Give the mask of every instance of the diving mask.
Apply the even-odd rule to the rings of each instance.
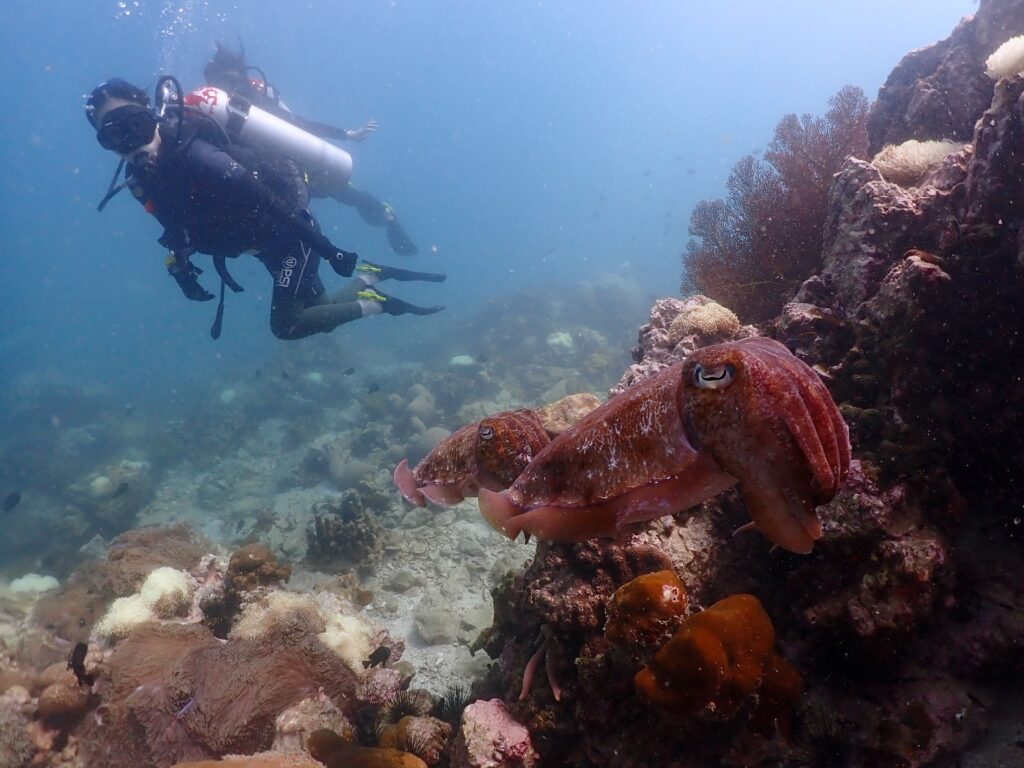
[[[97,140],[102,147],[122,155],[129,155],[152,141],[157,124],[157,118],[147,109],[133,103],[112,110],[104,116],[97,132]]]

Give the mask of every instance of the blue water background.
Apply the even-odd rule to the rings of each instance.
[[[730,167],[744,154],[762,151],[784,112],[822,113],[831,94],[848,82],[863,87],[870,99],[905,52],[945,37],[976,5],[968,0],[860,0],[856,3],[790,2],[543,2],[252,0],[246,2],[16,1],[3,5],[4,110],[0,111],[0,244],[4,278],[0,286],[0,383],[37,371],[51,371],[68,381],[99,382],[128,400],[172,407],[184,392],[198,391],[259,365],[280,347],[268,328],[270,279],[251,258],[232,266],[247,293],[229,297],[224,337],[216,343],[207,336],[214,305],[187,303],[163,270],[158,227],[126,193],[99,215],[95,209],[114,168],[114,157],[100,149],[82,114],[83,95],[107,77],[120,76],[151,88],[160,73],[174,72],[188,88],[197,85],[215,39],[244,42],[250,62],[262,67],[293,109],[309,117],[350,127],[375,117],[382,127],[370,140],[353,146],[356,182],[392,203],[422,249],[414,263],[451,274],[447,284],[403,287],[402,295],[419,302],[448,304],[448,312],[428,320],[377,318],[342,329],[355,361],[396,345],[419,348],[426,358],[439,338],[458,339],[462,324],[493,296],[614,274],[631,275],[650,296],[676,295],[690,209],[698,199],[721,196]],[[394,261],[379,230],[370,229],[351,211],[322,200],[314,205],[328,235],[340,245],[381,261]],[[646,318],[632,308],[620,318],[629,335]]]

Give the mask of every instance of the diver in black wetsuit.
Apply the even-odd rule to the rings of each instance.
[[[360,129],[343,129],[299,117],[284,105],[277,90],[267,82],[261,71],[246,64],[243,49],[237,53],[218,41],[214,57],[205,65],[204,76],[208,84],[244,98],[254,105],[277,116],[318,137],[338,140],[362,141],[377,129],[377,123],[371,120]],[[310,174],[310,194],[317,198],[331,197],[344,205],[356,208],[365,221],[375,227],[385,226],[389,243],[396,254],[413,255],[419,251],[405,231],[391,206],[368,192],[357,188],[350,182],[343,185],[332,184],[326,175]],[[260,78],[249,78],[249,72],[259,73]]]
[[[289,160],[230,141],[213,121],[187,108],[177,108],[160,120],[150,109],[147,93],[121,79],[110,79],[92,91],[85,109],[101,146],[118,154],[126,163],[126,185],[165,229],[158,241],[171,252],[165,265],[188,299],[199,301],[214,299],[196,280],[201,271],[190,262],[192,252],[211,254],[221,280],[221,301],[225,285],[241,291],[225,269],[224,259],[254,250],[274,279],[270,321],[273,334],[282,339],[295,339],[330,331],[344,323],[375,313],[431,315],[444,307],[419,307],[380,292],[374,285],[385,279],[442,282],[445,275],[409,271],[365,262],[357,266],[357,255],[334,246],[321,232],[307,208],[308,192],[300,171]],[[322,258],[340,275],[357,277],[338,294],[330,299],[317,273]],[[219,335],[220,310],[213,335]]]

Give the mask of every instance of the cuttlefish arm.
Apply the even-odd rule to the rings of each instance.
[[[478,493],[483,488],[497,490],[507,488],[531,460],[550,440],[536,416],[526,409],[495,414],[463,427],[438,444],[415,468],[409,468],[407,461],[400,462],[394,471],[393,479],[405,499],[411,504],[422,507],[429,501],[440,506],[450,506]]]
[[[738,479],[724,471],[709,454],[693,447],[685,432],[679,404],[682,364],[677,364],[623,393],[588,414],[539,453],[505,494],[482,490],[479,495],[481,513],[492,526],[512,539],[523,533],[554,541],[580,541],[596,537],[614,537],[626,525],[675,513],[709,499],[734,485]]]

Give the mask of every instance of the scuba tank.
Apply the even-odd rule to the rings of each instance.
[[[185,105],[192,107],[216,121],[232,138],[237,137],[252,144],[281,154],[297,162],[304,170],[325,175],[332,185],[344,186],[351,176],[352,158],[346,151],[252,104],[247,100],[210,86],[203,86],[184,96]]]

